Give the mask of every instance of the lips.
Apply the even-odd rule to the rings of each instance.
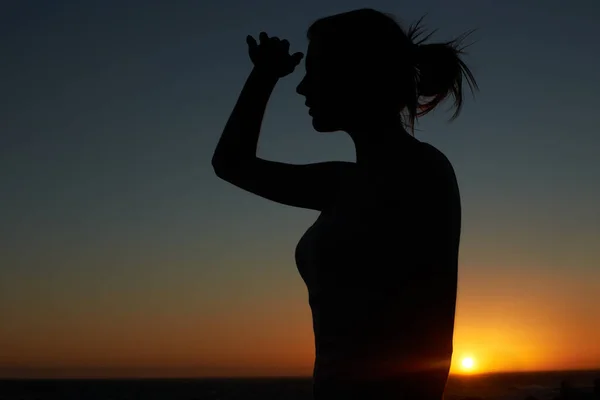
[[[309,115],[313,115],[315,112],[314,105],[311,104],[307,102],[305,102],[305,106],[309,109],[308,112]]]

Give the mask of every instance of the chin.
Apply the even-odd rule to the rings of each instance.
[[[334,121],[330,119],[317,116],[312,116],[312,125],[314,129],[318,132],[324,133],[340,131],[342,129]]]

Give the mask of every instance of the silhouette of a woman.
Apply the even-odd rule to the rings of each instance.
[[[448,159],[437,149],[416,139],[405,127],[413,127],[416,118],[427,113],[448,96],[454,96],[457,117],[462,104],[462,81],[464,76],[472,90],[478,86],[460,57],[462,50],[458,47],[465,35],[447,43],[425,44],[420,21],[405,32],[392,17],[371,9],[360,9],[317,20],[309,29],[306,74],[296,89],[305,98],[316,132],[348,132],[356,146],[356,162],[329,162],[295,165],[259,159],[256,154],[260,128],[269,97],[279,79],[291,73],[304,57],[302,53],[289,54],[289,42],[260,33],[259,44],[248,35],[249,54],[254,65],[213,155],[213,168],[219,177],[243,189],[279,203],[320,211],[319,217],[299,241],[296,250],[297,267],[308,289],[313,319],[316,353],[313,378],[315,399],[442,399],[450,367],[455,312],[461,216],[459,191],[454,171]]]

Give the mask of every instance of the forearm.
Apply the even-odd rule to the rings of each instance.
[[[216,171],[228,170],[232,167],[243,168],[245,163],[253,160],[256,156],[257,146],[264,113],[269,99],[278,80],[275,76],[262,73],[255,68],[248,77],[235,106],[226,124],[213,156],[212,164]]]

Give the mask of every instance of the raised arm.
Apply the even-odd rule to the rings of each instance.
[[[251,59],[255,65],[246,82],[214,152],[212,164],[216,174],[222,179],[243,189],[268,199],[287,205],[318,210],[324,209],[334,198],[340,175],[346,163],[338,162],[329,162],[301,165],[288,164],[261,159],[256,156],[257,146],[264,113],[269,99],[278,80],[292,72],[302,58],[301,52],[289,56],[289,44],[286,40],[280,41],[277,37],[269,38],[265,33],[261,33],[259,46],[252,37],[248,37]]]

